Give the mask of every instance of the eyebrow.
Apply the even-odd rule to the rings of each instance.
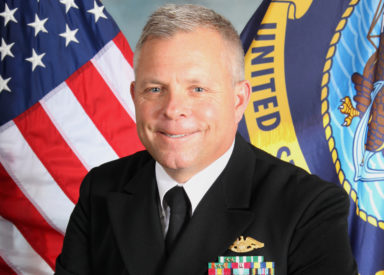
[[[150,79],[145,79],[142,81],[141,82],[142,85],[154,84],[163,85],[167,86],[168,85],[164,82],[155,78],[148,78]],[[206,83],[206,80],[202,79],[193,78],[189,79],[186,79],[185,82],[189,84],[202,84]]]
[[[164,85],[164,82],[161,81],[156,79],[146,79],[140,82],[142,83],[139,84],[146,85],[151,84],[155,84]]]
[[[199,79],[191,79],[186,81],[187,83],[196,84],[197,83],[198,84],[202,84],[206,81]]]

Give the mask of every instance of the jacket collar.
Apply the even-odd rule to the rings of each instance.
[[[216,262],[219,255],[224,255],[228,248],[246,229],[254,219],[253,212],[250,211],[252,185],[256,163],[255,159],[248,144],[239,136],[237,136],[234,150],[226,168],[208,191],[197,207],[188,225],[175,246],[174,251],[170,254],[163,271],[163,274],[202,274],[206,273],[209,262]]]
[[[162,231],[158,207],[158,194],[154,174],[154,166],[155,162],[151,160],[143,166],[133,179],[125,186],[123,192],[118,192],[110,193],[107,198],[108,208],[112,226],[116,239],[117,246],[119,247],[125,266],[130,274],[157,274],[157,273],[164,261],[164,239]]]
[[[171,254],[165,259],[164,240],[160,221],[158,205],[158,194],[155,180],[153,160],[142,167],[138,173],[126,186],[123,192],[110,194],[108,198],[108,205],[113,229],[116,236],[116,240],[129,273],[136,274],[201,274],[206,273],[209,262],[217,261],[217,257],[224,254],[228,248],[245,230],[253,220],[253,214],[250,210],[252,186],[256,164],[256,159],[251,151],[250,146],[238,135],[235,142],[235,147],[227,166],[199,203],[190,221]]]

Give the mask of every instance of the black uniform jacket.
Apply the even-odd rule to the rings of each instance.
[[[251,255],[264,256],[264,260],[274,262],[276,275],[294,274],[313,275],[332,275],[357,274],[355,261],[352,256],[347,233],[347,220],[349,201],[347,194],[337,184],[327,183],[292,165],[279,160],[247,143],[238,135],[236,139],[233,153],[225,169],[202,199],[170,255],[165,256],[164,242],[159,213],[158,192],[155,177],[155,160],[145,151],[103,165],[90,171],[82,183],[79,200],[71,216],[63,245],[63,249],[56,262],[56,274],[67,274],[156,275],[160,274],[173,275],[194,275],[207,274],[208,262],[217,262],[218,256],[229,255]],[[265,246],[246,253],[234,253],[229,248],[239,236],[254,238]]]

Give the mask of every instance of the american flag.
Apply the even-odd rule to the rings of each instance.
[[[138,139],[135,128],[134,109],[129,91],[130,84],[134,77],[132,66],[133,54],[126,40],[99,0],[0,0],[0,7],[0,205],[0,274],[52,274],[57,256],[60,252],[65,231],[69,216],[78,198],[78,191],[82,179],[91,168],[113,159],[133,153],[143,148]]]

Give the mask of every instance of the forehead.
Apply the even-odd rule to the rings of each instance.
[[[136,79],[144,75],[152,74],[168,74],[172,72],[178,72],[184,74],[192,73],[200,70],[201,71],[211,72],[221,70],[228,70],[227,60],[228,56],[228,47],[221,34],[214,30],[207,28],[199,28],[190,32],[177,32],[170,37],[163,38],[149,37],[144,43],[140,51],[140,56],[137,63],[136,70]]]

